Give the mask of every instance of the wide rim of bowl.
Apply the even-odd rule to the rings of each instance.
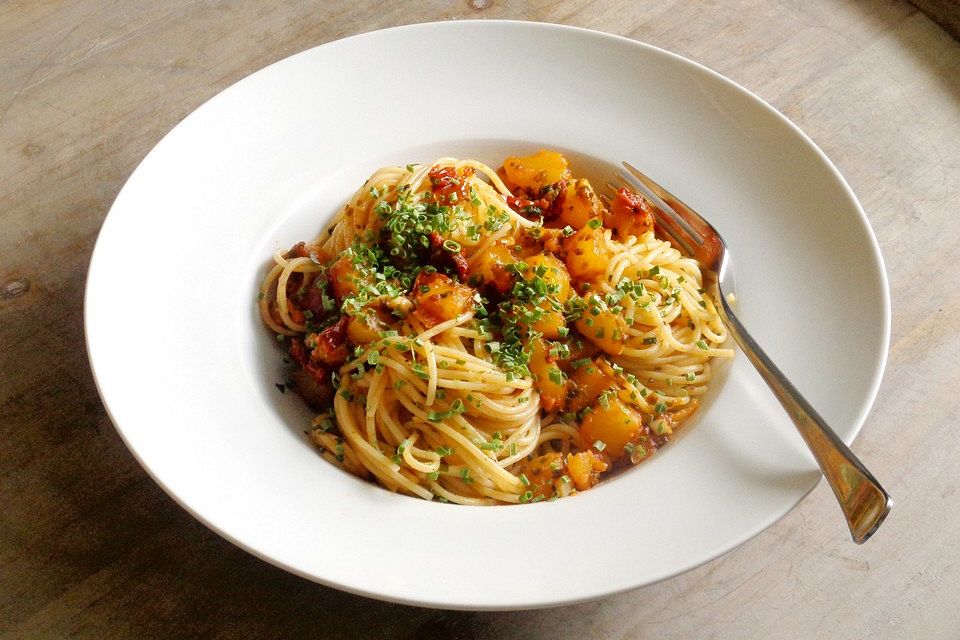
[[[550,607],[594,600],[671,578],[707,563],[737,548],[773,525],[796,507],[819,484],[819,478],[794,501],[743,533],[735,543],[706,557],[699,557],[653,580],[641,581],[615,589],[586,591],[577,596],[560,599],[543,598],[512,602],[475,604],[459,601],[453,595],[446,601],[429,600],[383,591],[353,583],[327,579],[280,560],[235,536],[174,491],[151,463],[149,452],[139,450],[115,415],[111,400],[111,391],[104,387],[102,371],[98,371],[99,355],[91,348],[95,310],[88,305],[91,292],[101,285],[96,267],[104,260],[103,231],[116,220],[117,203],[123,191],[167,138],[200,114],[274,67],[289,64],[312,51],[335,43],[356,42],[379,37],[383,33],[402,31],[417,32],[481,25],[492,28],[544,30],[558,33],[575,32],[657,56],[662,56],[726,85],[767,111],[787,127],[830,172],[857,213],[862,232],[868,240],[880,286],[882,314],[879,319],[881,340],[867,394],[862,399],[853,430],[843,439],[850,445],[862,428],[878,394],[887,360],[890,341],[891,307],[888,278],[877,238],[861,205],[847,182],[830,159],[800,128],[760,97],[727,77],[695,61],[667,50],[626,37],[580,27],[550,23],[509,20],[462,20],[416,23],[357,34],[318,45],[279,60],[248,75],[210,98],[184,118],[161,139],[132,172],[107,214],[93,250],[85,286],[84,329],[87,352],[96,387],[107,413],[130,452],[152,479],[181,507],[220,536],[255,556],[296,575],[354,594],[404,604],[436,608],[452,608],[464,610],[512,610]]]

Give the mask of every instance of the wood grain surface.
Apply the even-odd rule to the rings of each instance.
[[[408,2],[108,1],[0,0],[0,638],[352,637],[415,638],[960,638],[960,336],[960,300],[954,263],[960,255],[960,44],[904,1],[764,0],[684,2],[680,0],[525,2],[498,0]],[[255,559],[197,523],[147,477],[122,443],[101,406],[88,366],[82,328],[83,281],[96,234],[113,199],[137,163],[168,130],[201,103],[241,77],[293,53],[347,35],[405,23],[462,18],[508,18],[567,23],[621,34],[675,51],[713,68],[759,94],[804,129],[838,165],[859,197],[879,238],[889,272],[894,314],[889,363],[878,402],[854,448],[893,494],[898,504],[877,537],[861,548],[850,543],[832,497],[823,483],[783,521],[726,556],[666,582],[596,602],[550,610],[499,614],[434,611],[376,602],[318,586]],[[147,257],[163,260],[162,247],[144,246]]]
[[[911,3],[923,11],[935,22],[955,38],[960,38],[960,0],[910,0]]]

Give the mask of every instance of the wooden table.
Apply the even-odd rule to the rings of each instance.
[[[503,0],[404,2],[257,2],[40,0],[0,2],[0,454],[0,638],[342,637],[429,638],[780,638],[960,638],[960,319],[954,263],[960,255],[960,45],[911,5],[900,2],[746,0],[742,2],[511,2]],[[83,284],[93,242],[109,206],[135,165],[171,127],[205,100],[247,74],[287,55],[346,35],[410,22],[458,18],[513,18],[567,23],[622,34],[672,50],[706,64],[756,92],[803,128],[837,164],[861,199],[880,240],[890,277],[894,316],[890,360],[878,402],[855,448],[895,496],[898,505],[876,538],[861,548],[850,543],[829,490],[823,483],[786,518],[733,553],[672,580],[597,602],[554,610],[501,614],[443,612],[375,602],[322,587],[283,572],[244,553],[193,520],[150,480],[126,450],[102,408],[87,364],[82,327]]]

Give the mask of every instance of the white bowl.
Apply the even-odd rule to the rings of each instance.
[[[832,164],[796,127],[754,95],[708,69],[668,52],[616,36],[555,25],[488,21],[424,24],[364,34],[305,51],[255,73],[210,100],[170,132],[133,173],[105,220],[90,267],[86,301],[87,345],[101,395],[121,435],[148,472],[187,510],[230,541],[289,571],[337,588],[399,602],[468,609],[525,608],[581,601],[648,584],[697,566],[741,544],[779,519],[816,485],[820,474],[790,422],[743,356],[738,357],[696,423],[654,459],[572,499],[513,507],[461,507],[399,496],[341,472],[321,459],[303,434],[311,416],[294,394],[279,394],[283,357],[255,314],[256,287],[273,250],[313,237],[354,189],[379,165],[429,161],[440,156],[475,157],[495,166],[506,155],[549,147],[568,151],[576,171],[600,178],[625,159],[637,165],[711,219],[731,245],[738,279],[738,311],[746,326],[844,440],[850,443],[871,407],[883,369],[889,336],[888,289],[877,244],[856,198]],[[837,536],[846,536],[838,510]]]

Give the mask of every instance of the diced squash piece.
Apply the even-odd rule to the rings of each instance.
[[[561,337],[561,330],[566,325],[561,306],[571,295],[570,277],[562,261],[549,254],[542,253],[531,256],[524,261],[527,266],[522,275],[525,279],[543,300],[539,305],[541,317],[530,324],[533,330],[542,333],[544,338],[553,339]],[[532,304],[525,306],[528,310],[536,308]]]
[[[564,239],[563,230],[559,228],[543,227],[539,232],[539,237],[537,240],[544,251],[551,252],[555,254],[559,254],[563,251],[562,246],[562,240]]]
[[[650,204],[645,198],[626,189],[621,188],[611,203],[610,209],[605,220],[605,225],[616,233],[618,238],[624,238],[628,236],[641,236],[652,228],[654,223],[654,215]]]
[[[577,279],[584,281],[594,281],[604,276],[606,272],[607,265],[611,258],[611,252],[607,246],[602,227],[594,228],[589,224],[564,240],[563,247],[566,252],[565,264],[570,275]]]
[[[619,398],[614,395],[607,394],[601,398],[581,420],[580,433],[583,440],[591,446],[599,441],[603,443],[603,453],[614,459],[625,454],[624,448],[639,433],[643,426],[640,413],[628,406]]]
[[[580,179],[569,183],[563,193],[559,203],[559,226],[568,225],[574,229],[578,230],[586,226],[589,220],[601,217],[602,209],[600,201],[588,180]]]
[[[571,392],[572,398],[569,405],[570,409],[576,411],[594,403],[600,394],[616,386],[616,382],[608,367],[604,365],[602,359],[598,358],[585,365],[574,361],[576,365],[571,376]]]
[[[539,277],[551,288],[556,288],[556,292],[552,294],[561,304],[570,298],[571,292],[570,276],[564,263],[553,255],[542,253],[530,257],[525,260],[528,267],[523,276],[528,280]]]
[[[436,272],[432,273],[425,273],[421,272],[418,276],[413,288],[415,308],[413,312],[428,328],[449,320],[453,319],[466,312],[473,306],[475,290],[468,286],[456,283],[447,276]]]
[[[538,340],[534,343],[534,347],[528,367],[535,378],[535,383],[540,395],[541,407],[548,412],[556,412],[563,411],[565,407],[568,382],[567,378],[556,362],[552,361],[549,355],[549,345],[542,340]]]
[[[582,491],[595,486],[599,481],[601,473],[607,470],[609,465],[599,456],[591,450],[567,455],[567,470],[577,490]]]
[[[587,298],[587,307],[582,316],[575,321],[576,328],[583,336],[599,347],[605,352],[612,355],[618,355],[623,352],[627,336],[627,323],[621,315],[609,311],[597,295],[593,294]],[[597,310],[598,314],[594,315],[593,310]]]
[[[502,293],[509,291],[513,282],[511,274],[506,270],[506,266],[516,261],[507,246],[500,244],[495,244],[482,252],[472,263],[469,268],[470,282],[491,287]]]
[[[355,345],[365,345],[376,341],[381,338],[381,334],[387,327],[373,310],[368,308],[355,316],[351,317],[347,325],[347,337],[350,342]]]
[[[522,467],[522,473],[528,481],[527,487],[535,496],[540,495],[547,499],[552,495],[555,489],[555,483],[559,483],[566,470],[562,454],[558,452],[550,452],[527,461]]]
[[[570,177],[567,160],[561,153],[554,151],[542,150],[532,155],[524,157],[509,157],[503,161],[503,169],[509,183],[530,192],[538,192],[542,187]]]
[[[551,303],[545,302],[539,306],[529,303],[514,305],[511,311],[520,326],[519,330],[523,336],[529,336],[531,331],[539,333],[544,339],[553,340],[560,338],[567,321],[562,312],[551,307]]]
[[[562,312],[554,309],[545,309],[542,317],[534,322],[530,325],[531,329],[542,334],[544,338],[552,340],[560,338],[562,330],[566,324],[565,318]]]
[[[347,255],[343,255],[329,267],[328,276],[335,298],[338,303],[342,304],[346,297],[356,295],[359,291],[363,281],[356,269],[351,258]]]

